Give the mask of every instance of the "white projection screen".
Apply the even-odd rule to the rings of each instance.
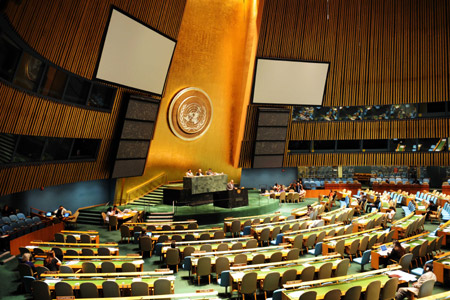
[[[162,95],[166,78],[170,65],[176,42],[137,21],[121,12],[116,9],[112,9],[109,24],[105,35],[104,42],[97,67],[96,78],[102,80],[137,89],[157,94]]]
[[[329,66],[329,62],[317,62],[295,61],[273,59],[257,58],[255,71],[253,93],[253,103],[300,105],[322,105]]]

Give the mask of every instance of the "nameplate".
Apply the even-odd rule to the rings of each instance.
[[[155,269],[155,272],[168,272],[171,270],[167,268],[164,269]]]
[[[196,293],[210,293],[216,291],[213,289],[199,289],[201,290],[196,290]]]
[[[59,274],[59,272],[57,271],[48,271],[44,272],[44,274]]]
[[[244,263],[240,263],[238,264],[233,264],[233,267],[241,267],[246,266],[248,265]]]
[[[131,257],[140,257],[140,255],[135,253],[129,253],[131,254],[126,254],[126,256]]]
[[[287,280],[286,285],[294,285],[302,283],[302,280],[294,280],[292,281],[288,281]]]
[[[197,250],[192,253],[198,254],[205,253],[207,252],[205,251],[203,251]]]
[[[56,296],[56,299],[59,300],[64,300],[75,299],[75,296]]]

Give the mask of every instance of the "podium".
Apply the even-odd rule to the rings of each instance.
[[[209,193],[218,191],[222,191],[226,190],[228,176],[225,174],[220,174],[218,175],[203,176],[185,177],[183,179],[183,189],[191,191],[189,192],[193,195],[205,193]]]

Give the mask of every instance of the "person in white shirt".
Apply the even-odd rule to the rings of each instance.
[[[66,210],[61,204],[58,209],[54,211],[55,214],[57,218],[63,218],[65,213],[66,213]]]
[[[433,272],[433,263],[427,263],[424,267],[424,272],[420,277],[415,283],[413,283],[412,287],[407,287],[399,288],[395,296],[395,300],[403,300],[406,296],[408,299],[412,299],[412,295],[413,293],[417,299],[417,297],[419,293],[420,288],[425,281],[432,280],[436,281],[437,279],[436,275]]]
[[[106,215],[106,219],[105,217],[106,222],[109,222],[109,216],[114,215],[114,212],[113,212],[111,207],[110,206],[107,210]]]
[[[233,190],[234,188],[234,181],[232,178],[231,181],[228,183],[226,188],[228,189],[226,190]]]
[[[194,175],[191,169],[188,169],[186,173],[185,172],[185,177],[193,177]]]
[[[386,221],[391,222],[395,219],[394,218],[396,213],[395,208],[391,206],[390,209],[390,210],[387,214],[387,218],[388,220]]]

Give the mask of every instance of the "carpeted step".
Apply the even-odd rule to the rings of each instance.
[[[101,224],[103,223],[103,219],[101,213],[101,211],[92,211],[85,209],[87,210],[80,210],[80,213],[77,219],[77,223],[84,224],[89,224],[96,225]]]
[[[162,203],[163,201],[163,192],[164,188],[160,187],[155,190],[139,198],[130,203],[130,205],[152,206],[154,206]]]

